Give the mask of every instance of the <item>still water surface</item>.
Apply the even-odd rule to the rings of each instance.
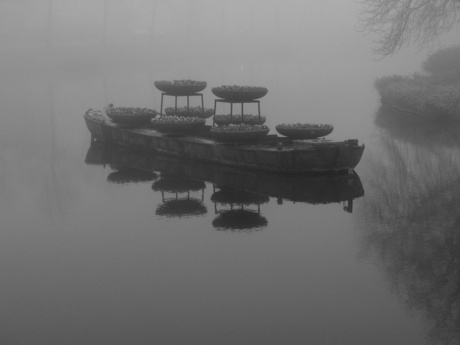
[[[305,53],[295,58],[216,58],[157,62],[2,72],[0,84],[0,269],[2,273],[0,325],[0,338],[3,344],[408,344],[455,343],[458,338],[459,191],[459,144],[453,125],[414,125],[410,122],[401,123],[380,107],[372,84],[376,75],[386,72],[366,57],[341,60],[341,64],[319,62],[321,57]],[[154,80],[187,78],[208,81],[204,106],[214,106],[210,87],[233,83],[266,86],[270,91],[260,102],[269,127],[284,122],[311,122],[332,123],[335,127],[330,139],[357,138],[367,146],[354,177],[308,177],[298,180],[260,176],[91,144],[83,119],[84,111],[109,104],[159,108],[160,94],[153,86]]]

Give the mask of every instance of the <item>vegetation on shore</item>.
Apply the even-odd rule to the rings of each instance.
[[[460,45],[440,50],[430,56],[422,65],[423,72],[414,74],[410,76],[402,76],[396,75],[379,78],[375,81],[375,86],[380,95],[382,103],[401,110],[417,114],[439,118],[452,118],[460,120]]]

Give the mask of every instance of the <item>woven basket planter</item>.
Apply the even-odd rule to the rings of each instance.
[[[171,82],[165,82],[155,81],[154,83],[156,88],[165,93],[175,96],[186,96],[194,94],[203,90],[206,88],[207,84],[206,82],[201,82],[193,84],[175,84]]]
[[[269,89],[263,87],[259,88],[239,89],[231,89],[216,87],[211,90],[213,94],[217,97],[224,99],[228,101],[237,102],[245,102],[255,100],[260,98],[266,95]]]
[[[242,115],[217,115],[214,117],[214,121],[218,126],[233,124],[242,124],[257,125],[261,125],[265,123],[266,122],[266,118],[265,116],[261,116],[255,115],[243,115],[243,117],[240,116]]]
[[[292,139],[313,139],[325,136],[329,134],[334,130],[333,126],[327,127],[295,127],[279,125],[275,127],[278,133],[284,136],[288,137]]]
[[[165,114],[169,116],[173,116],[194,117],[198,117],[204,119],[210,118],[214,113],[214,109],[208,108],[201,109],[201,107],[190,108],[188,111],[187,108],[177,108],[169,107],[165,109]]]

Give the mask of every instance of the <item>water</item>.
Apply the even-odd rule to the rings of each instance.
[[[315,45],[282,44],[278,41],[253,47],[251,39],[217,45],[210,39],[186,53],[162,42],[162,50],[131,46],[88,49],[76,47],[35,50],[28,56],[9,49],[0,70],[0,257],[1,286],[0,339],[5,344],[365,344],[455,344],[458,340],[458,207],[460,203],[458,125],[401,120],[380,106],[372,81],[380,75],[417,71],[424,57],[410,51],[385,61],[373,61],[367,38],[325,25],[324,39],[313,41],[315,34],[306,34]],[[214,105],[211,87],[227,84],[248,84],[268,87],[269,92],[261,101],[261,110],[274,134],[276,124],[287,122],[328,122],[335,126],[331,139],[357,138],[367,146],[354,176],[283,179],[117,149],[92,144],[82,116],[87,109],[101,109],[108,104],[160,108],[160,94],[153,84],[154,80],[185,78],[208,81],[204,96],[206,108]],[[338,42],[326,37],[343,37]]]

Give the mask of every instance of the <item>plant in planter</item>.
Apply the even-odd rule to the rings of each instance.
[[[240,102],[252,101],[253,100],[258,99],[266,95],[268,91],[268,89],[264,87],[254,86],[223,85],[225,86],[213,87],[211,90],[214,95],[218,97],[229,101]]]
[[[300,123],[294,124],[280,124],[275,127],[278,133],[293,139],[312,139],[328,135],[333,131],[334,127],[329,124],[322,124]]]
[[[266,119],[266,117],[265,116],[261,116],[248,114],[244,114],[243,116],[239,115],[233,115],[227,114],[229,115],[216,115],[214,118],[214,122],[218,125],[241,124],[257,125],[257,124],[261,125],[265,123]]]
[[[171,95],[180,96],[185,96],[194,94],[203,90],[206,88],[207,84],[205,81],[198,81],[187,79],[180,80],[176,80],[170,81],[162,80],[154,82],[155,87],[161,91],[167,93]]]
[[[214,114],[214,109],[210,108],[202,108],[201,106],[197,106],[195,107],[177,107],[179,108],[171,107],[165,108],[165,111],[166,115],[172,115],[188,117],[198,117],[206,119],[210,117]]]
[[[196,131],[202,128],[205,124],[205,119],[197,117],[190,117],[178,116],[174,115],[172,116],[165,116],[157,117],[151,120],[151,126],[159,131],[166,132],[187,132]]]
[[[121,124],[142,124],[149,123],[150,121],[157,113],[155,110],[147,108],[133,107],[116,107],[112,104],[110,104],[104,109],[106,114],[113,122]]]

